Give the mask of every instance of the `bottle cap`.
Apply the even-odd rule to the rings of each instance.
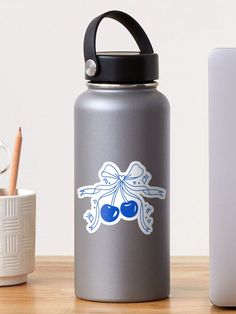
[[[153,49],[148,37],[138,22],[129,15],[120,11],[109,11],[100,15],[91,21],[86,31],[84,39],[85,76],[86,80],[96,83],[117,83],[121,84],[130,83],[146,83],[159,79],[158,70],[158,55],[152,51]],[[135,40],[140,50],[141,51],[135,52],[129,51],[96,52],[96,36],[98,27],[100,23],[105,18],[111,18],[116,20],[126,27]]]

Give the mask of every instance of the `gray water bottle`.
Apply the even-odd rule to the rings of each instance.
[[[112,302],[130,302],[156,300],[168,297],[169,293],[169,142],[169,103],[165,96],[157,90],[158,68],[158,55],[154,53],[150,41],[142,28],[131,16],[119,11],[109,11],[92,20],[87,29],[84,40],[85,69],[88,89],[78,97],[75,106],[75,257],[75,288],[76,296],[83,299]],[[96,52],[95,46],[97,29],[103,18],[112,18],[124,25],[133,36],[140,50],[139,52]]]

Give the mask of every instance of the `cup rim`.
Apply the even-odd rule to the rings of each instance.
[[[6,188],[0,188],[0,199],[17,198],[21,198],[29,196],[33,196],[37,193],[31,190],[25,189],[17,189],[17,195],[11,195],[13,196],[7,195],[8,191]],[[1,195],[1,194],[5,194],[6,195]]]

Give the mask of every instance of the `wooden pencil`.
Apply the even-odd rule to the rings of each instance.
[[[16,195],[16,190],[17,182],[19,167],[21,151],[22,141],[22,136],[21,127],[20,127],[16,136],[15,141],[14,149],[13,154],[11,166],[11,170],[9,188],[9,195]]]

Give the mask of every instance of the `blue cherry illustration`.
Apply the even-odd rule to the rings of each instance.
[[[106,204],[102,206],[101,211],[101,216],[104,221],[108,222],[112,222],[116,220],[118,218],[119,214],[119,208],[108,204]]]
[[[132,201],[125,202],[121,204],[121,208],[120,208],[122,215],[128,218],[132,218],[133,217],[137,214],[138,210],[138,206],[136,202],[131,200]]]

